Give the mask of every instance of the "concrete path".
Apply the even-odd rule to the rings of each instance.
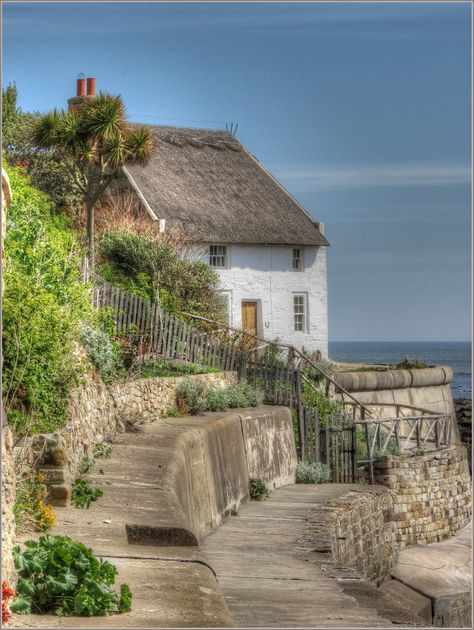
[[[303,529],[308,511],[354,488],[354,486],[339,484],[328,484],[319,486],[293,485],[275,491],[266,501],[252,502],[241,509],[238,516],[232,517],[215,532],[206,538],[202,545],[203,556],[214,568],[235,624],[240,627],[361,627],[366,628],[391,626],[391,622],[378,614],[374,607],[360,605],[355,598],[345,593],[336,580],[324,575],[316,565],[306,561],[297,551],[296,542]]]

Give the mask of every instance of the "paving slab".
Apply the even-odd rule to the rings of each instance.
[[[328,484],[324,485],[293,485],[278,489],[267,500],[260,502],[251,502],[239,510],[239,515],[230,517],[221,527],[202,542],[203,557],[213,566],[235,624],[240,627],[300,627],[371,628],[392,626],[391,621],[378,613],[373,606],[360,604],[355,597],[346,593],[337,581],[323,574],[318,566],[305,560],[297,554],[296,543],[304,527],[308,510],[313,509],[331,499],[341,496],[355,487],[348,484]]]

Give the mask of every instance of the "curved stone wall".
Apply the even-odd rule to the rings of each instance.
[[[156,425],[145,435],[154,459],[148,464],[156,467],[156,485],[153,502],[155,506],[160,506],[158,518],[155,510],[152,520],[131,515],[126,527],[128,540],[130,544],[149,544],[163,546],[198,545],[201,539],[213,531],[229,516],[232,509],[236,509],[248,499],[250,477],[263,479],[271,490],[294,482],[297,460],[291,414],[287,407],[263,407],[236,412],[181,419],[170,419]],[[144,439],[138,435],[137,443]]]
[[[400,548],[411,545],[440,542],[456,534],[469,523],[472,512],[471,489],[471,481],[465,446],[455,446],[419,456],[386,456],[374,463],[375,482],[388,487],[393,493],[395,532],[395,540]]]

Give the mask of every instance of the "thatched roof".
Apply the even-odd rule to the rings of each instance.
[[[150,126],[155,148],[155,155],[145,167],[136,165],[127,167],[130,178],[145,203],[158,219],[165,219],[167,225],[182,226],[201,242],[297,245],[328,245],[316,222],[291,196],[245,147],[227,132],[160,126]]]

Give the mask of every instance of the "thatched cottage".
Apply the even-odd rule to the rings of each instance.
[[[327,357],[327,307],[326,240],[323,229],[246,148],[227,132],[151,125],[155,148],[154,156],[147,166],[129,166],[125,171],[130,183],[153,219],[160,222],[161,231],[170,226],[184,227],[191,234],[202,257],[220,276],[223,296],[226,301],[230,325],[269,339],[277,338],[309,351],[319,350]]]

